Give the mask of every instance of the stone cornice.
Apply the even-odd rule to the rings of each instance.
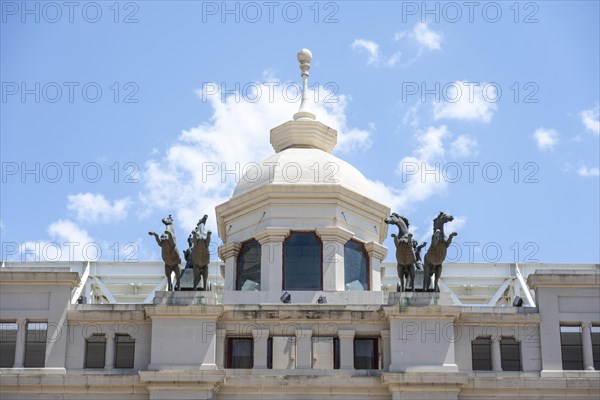
[[[393,306],[383,306],[382,308],[385,314],[389,319],[400,318],[417,318],[442,319],[446,318],[457,319],[461,313],[462,307],[458,306],[428,306],[420,307],[400,306],[397,305]]]
[[[328,227],[316,228],[316,234],[324,241],[332,241],[344,244],[354,236],[354,233],[347,230],[343,228],[336,226],[332,226]]]
[[[165,318],[217,318],[221,316],[223,312],[223,306],[217,305],[198,305],[176,306],[161,305],[159,306],[147,306],[145,309],[147,317],[154,318],[158,317]]]
[[[79,273],[75,272],[69,272],[67,268],[65,271],[59,271],[48,269],[43,269],[37,270],[33,269],[11,268],[4,268],[0,270],[0,283],[5,284],[10,283],[11,285],[25,283],[29,285],[34,284],[54,285],[63,284],[68,284],[72,288],[78,285],[80,281]]]
[[[600,275],[597,271],[583,270],[570,270],[566,271],[562,270],[543,270],[529,275],[527,281],[528,286],[533,289],[544,287],[600,287]]]
[[[388,251],[387,247],[384,246],[378,243],[372,241],[365,244],[365,248],[369,256],[369,257],[373,257],[379,260],[383,261],[387,255]]]
[[[279,227],[268,227],[254,234],[254,237],[261,245],[269,243],[282,243],[289,234],[290,230],[289,228]]]
[[[224,261],[228,258],[232,257],[236,257],[241,247],[241,243],[237,242],[229,242],[221,245],[218,249],[218,255],[220,259]]]

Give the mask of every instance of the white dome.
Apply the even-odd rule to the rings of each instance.
[[[370,197],[371,191],[371,186],[367,179],[352,165],[322,150],[311,148],[288,148],[275,154],[261,162],[248,164],[243,169],[241,178],[233,193],[233,198],[270,184],[277,185],[339,185],[358,193],[366,197]]]

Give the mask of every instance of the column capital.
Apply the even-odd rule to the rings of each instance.
[[[373,257],[382,261],[386,256],[388,252],[388,248],[376,242],[371,241],[365,244],[365,248],[369,256],[369,257]]]
[[[583,328],[590,329],[591,329],[592,323],[590,322],[582,322],[581,327],[582,325],[582,330]]]
[[[241,247],[241,243],[237,242],[229,242],[221,245],[218,249],[218,254],[220,259],[225,261],[227,258],[231,257],[236,256],[239,251]]]
[[[265,340],[269,338],[270,330],[268,329],[253,329],[252,332],[253,339],[256,341],[261,339]]]
[[[313,331],[309,329],[297,329],[295,332],[296,338],[300,339],[301,338],[311,338],[312,336]]]
[[[390,336],[390,331],[388,330],[384,330],[380,331],[380,334],[382,338],[389,338]]]
[[[268,227],[254,234],[254,239],[258,240],[261,245],[269,243],[282,243],[285,239],[290,233],[290,229],[282,227]]]
[[[340,243],[344,244],[354,236],[354,233],[343,228],[336,226],[331,226],[327,227],[316,228],[316,234],[324,241],[331,241]]]
[[[356,330],[338,330],[338,336],[340,339],[343,338],[353,338],[355,335]]]

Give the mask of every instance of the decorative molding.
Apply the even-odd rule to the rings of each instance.
[[[282,243],[285,239],[290,233],[290,229],[281,227],[268,227],[254,234],[254,238],[262,245],[270,243]]]
[[[322,241],[331,241],[340,243],[343,245],[354,236],[354,233],[338,226],[329,226],[329,227],[316,228],[316,234],[320,237]]]
[[[365,248],[369,256],[369,257],[373,257],[381,261],[383,261],[387,255],[388,251],[387,247],[384,246],[376,242],[371,241],[365,244]]]
[[[241,247],[241,243],[237,242],[227,242],[229,243],[225,243],[218,248],[218,255],[221,260],[226,261],[227,258],[238,256],[237,255]]]

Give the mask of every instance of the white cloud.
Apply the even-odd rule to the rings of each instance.
[[[82,245],[93,242],[91,238],[86,231],[80,228],[77,224],[72,221],[68,220],[58,220],[50,225],[47,230],[48,234],[54,239],[63,242],[73,242],[78,243]]]
[[[209,214],[209,228],[216,232],[214,208],[229,199],[245,166],[262,160],[274,153],[269,141],[269,130],[289,120],[299,108],[299,102],[283,98],[282,85],[269,86],[257,82],[256,87],[263,93],[251,102],[232,95],[222,100],[220,92],[206,88],[197,94],[204,97],[212,108],[212,116],[209,121],[182,132],[178,139],[164,151],[162,158],[149,160],[143,173],[144,190],[140,194],[142,215],[160,212],[173,215],[178,230],[190,231],[202,215]],[[333,94],[320,87],[317,93],[311,93],[311,111],[316,115],[318,120],[338,131],[338,143],[334,151],[345,152],[361,150],[369,147],[371,131],[349,126],[346,117],[347,97],[338,93]]]
[[[429,50],[441,50],[441,43],[443,39],[443,35],[439,32],[434,31],[429,29],[426,22],[421,22],[416,25],[411,33],[411,37],[421,46]],[[398,38],[400,34],[396,34],[396,38]]]
[[[477,141],[471,137],[467,135],[461,135],[450,144],[450,152],[453,157],[466,157],[478,154],[476,148],[477,146]]]
[[[486,123],[490,122],[494,112],[497,110],[497,106],[493,101],[498,97],[494,86],[483,83],[476,83],[464,81],[457,81],[442,90],[445,98],[441,101],[433,104],[434,119],[453,119],[477,121]]]
[[[533,136],[536,142],[538,149],[542,151],[552,151],[558,142],[558,133],[553,129],[547,129],[540,127],[534,132]]]
[[[596,106],[586,110],[580,112],[579,114],[582,122],[587,130],[597,135],[600,135],[600,105],[596,105]]]
[[[86,193],[81,193],[74,195],[69,195],[67,209],[75,212],[78,221],[94,223],[99,222],[110,222],[122,220],[126,218],[131,202],[130,198],[123,198],[115,201],[111,204],[102,194]]]
[[[379,66],[392,67],[400,60],[401,54],[400,52],[395,53],[388,57],[382,54],[379,49],[379,45],[372,41],[364,39],[355,39],[351,46],[353,50],[359,51],[363,51],[368,54],[368,58],[367,65]]]
[[[590,168],[584,165],[577,170],[577,174],[581,176],[587,177],[594,176],[600,176],[600,168],[596,167],[592,167]]]

